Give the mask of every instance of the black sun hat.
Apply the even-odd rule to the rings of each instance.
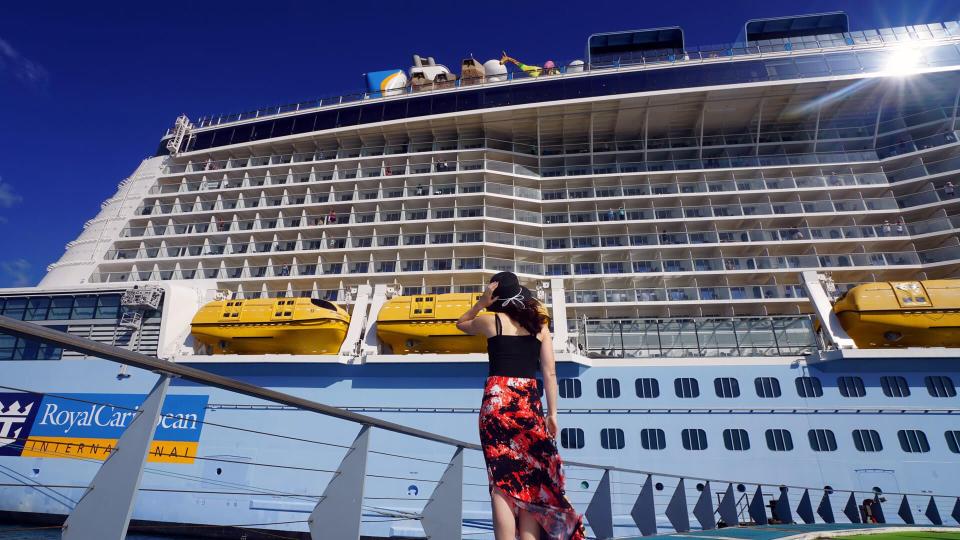
[[[523,308],[524,304],[527,299],[533,298],[531,291],[527,288],[521,285],[516,275],[511,272],[500,272],[491,278],[490,282],[498,282],[498,287],[493,293],[498,299],[486,309],[489,311],[498,312],[503,312],[507,306],[512,305],[519,309]]]

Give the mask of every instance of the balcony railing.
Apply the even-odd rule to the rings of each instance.
[[[568,250],[606,248],[638,248],[664,246],[676,247],[686,245],[708,248],[730,243],[788,243],[831,240],[893,239],[960,229],[960,216],[953,216],[906,224],[900,222],[874,225],[827,227],[785,227],[773,229],[748,229],[600,235],[571,235],[544,237],[485,230],[463,230],[444,232],[368,235],[335,237],[223,242],[193,243],[182,245],[162,245],[110,249],[105,253],[104,260],[121,260],[236,255],[241,254],[284,253],[296,256],[315,251],[349,250],[371,248],[394,248],[415,246],[466,245],[484,242],[540,250]]]
[[[587,277],[646,274],[708,273],[753,272],[760,270],[785,270],[796,271],[812,269],[839,270],[858,268],[884,268],[894,266],[916,266],[960,260],[960,247],[955,246],[923,251],[747,257],[685,258],[647,260],[611,260],[599,262],[546,263],[482,256],[470,256],[454,258],[405,258],[375,261],[342,259],[335,261],[270,264],[258,261],[232,266],[186,268],[179,264],[173,267],[95,272],[91,282],[114,282],[185,279],[225,279],[294,278],[366,274],[385,274],[483,270],[497,272],[507,271],[539,277],[550,276]],[[731,293],[717,292],[717,299],[738,299]],[[646,300],[659,301],[669,297],[656,294]],[[699,292],[689,298],[708,299]]]

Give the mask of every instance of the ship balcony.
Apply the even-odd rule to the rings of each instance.
[[[654,183],[580,185],[551,188],[539,188],[488,181],[469,181],[451,182],[442,178],[435,181],[401,183],[397,185],[386,184],[377,186],[316,192],[305,186],[292,192],[287,189],[266,189],[248,195],[219,191],[215,194],[200,194],[190,199],[183,198],[181,191],[167,197],[147,201],[135,210],[136,216],[148,216],[264,207],[361,201],[376,201],[393,199],[485,193],[542,202],[568,201],[588,202],[592,200],[629,197],[634,198],[732,194],[748,192],[767,192],[864,187],[889,187],[884,172],[773,178],[696,180],[686,182]],[[249,178],[238,181],[244,184],[259,180]],[[230,189],[242,190],[246,188],[238,187]]]
[[[272,216],[252,209],[258,217],[246,220],[238,214],[231,214],[225,221],[220,215],[212,215],[202,222],[169,218],[161,222],[148,219],[142,224],[131,224],[121,230],[119,238],[164,237],[249,231],[282,230],[315,230],[318,226],[330,231],[360,224],[399,224],[417,222],[439,223],[466,219],[493,220],[538,226],[547,229],[566,228],[582,225],[656,223],[665,225],[678,223],[740,221],[744,218],[754,219],[852,216],[875,215],[896,220],[901,210],[934,208],[943,203],[954,205],[960,198],[943,188],[901,197],[772,202],[750,202],[742,201],[725,204],[694,206],[657,206],[654,201],[645,201],[649,206],[638,208],[623,207],[603,209],[591,204],[583,211],[556,212],[478,204],[470,206],[412,208],[372,211],[302,213],[285,217],[281,209]]]
[[[900,267],[922,268],[926,266],[960,262],[960,245],[929,250],[877,253],[824,254],[778,256],[662,259],[652,260],[607,260],[602,262],[584,261],[545,263],[533,260],[520,260],[489,256],[425,258],[397,258],[393,261],[372,261],[366,257],[361,261],[351,261],[343,254],[334,262],[324,257],[324,262],[316,264],[275,263],[247,260],[242,265],[228,266],[223,262],[211,269],[199,263],[193,268],[185,268],[192,263],[166,263],[164,269],[155,264],[153,268],[112,271],[97,271],[90,280],[94,282],[115,282],[147,280],[193,279],[199,276],[208,279],[294,278],[319,276],[380,275],[400,273],[485,271],[494,272],[510,271],[532,277],[613,277],[626,275],[677,276],[692,274],[729,274],[739,272],[750,274],[760,271],[793,273],[813,269],[825,271],[884,269]]]
[[[492,230],[431,231],[383,234],[355,233],[351,236],[310,238],[285,238],[257,240],[239,239],[223,242],[152,245],[109,249],[104,256],[106,260],[169,258],[232,255],[255,253],[288,253],[299,255],[314,251],[369,249],[377,248],[384,249],[424,245],[428,246],[449,245],[458,246],[488,243],[542,251],[613,250],[621,248],[656,251],[665,246],[673,248],[687,246],[697,249],[759,245],[766,247],[790,245],[798,246],[848,242],[858,244],[864,241],[911,240],[960,230],[960,216],[951,216],[914,223],[815,227],[744,228],[731,230],[647,231],[593,235],[583,233],[542,237]]]

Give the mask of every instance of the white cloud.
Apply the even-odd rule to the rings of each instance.
[[[2,176],[0,179],[0,207],[9,208],[23,201],[22,197],[14,192],[10,184],[3,182]]]
[[[24,57],[5,40],[0,39],[0,72],[4,71],[8,71],[16,78],[25,84],[36,87],[41,87],[45,85],[49,78],[48,72],[44,67],[37,63]]]
[[[6,261],[0,262],[0,269],[11,287],[20,287],[32,285],[32,279],[30,274],[31,264],[26,260],[21,258],[10,261]]]

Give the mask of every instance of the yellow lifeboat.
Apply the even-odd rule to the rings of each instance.
[[[426,353],[464,354],[487,352],[486,339],[482,336],[471,336],[457,329],[455,321],[476,302],[480,295],[467,293],[406,296],[397,296],[387,301],[377,315],[377,336],[384,348],[395,354]],[[485,310],[481,315],[488,314]]]
[[[209,347],[213,354],[337,354],[345,338],[350,321],[350,315],[342,308],[328,301],[308,298],[266,298],[262,299],[226,300],[210,302],[200,309],[191,322],[192,335],[199,342]]]
[[[859,285],[846,292],[833,306],[833,310],[845,330],[859,348],[904,347],[960,347],[960,280],[925,280],[927,281],[878,282]]]

